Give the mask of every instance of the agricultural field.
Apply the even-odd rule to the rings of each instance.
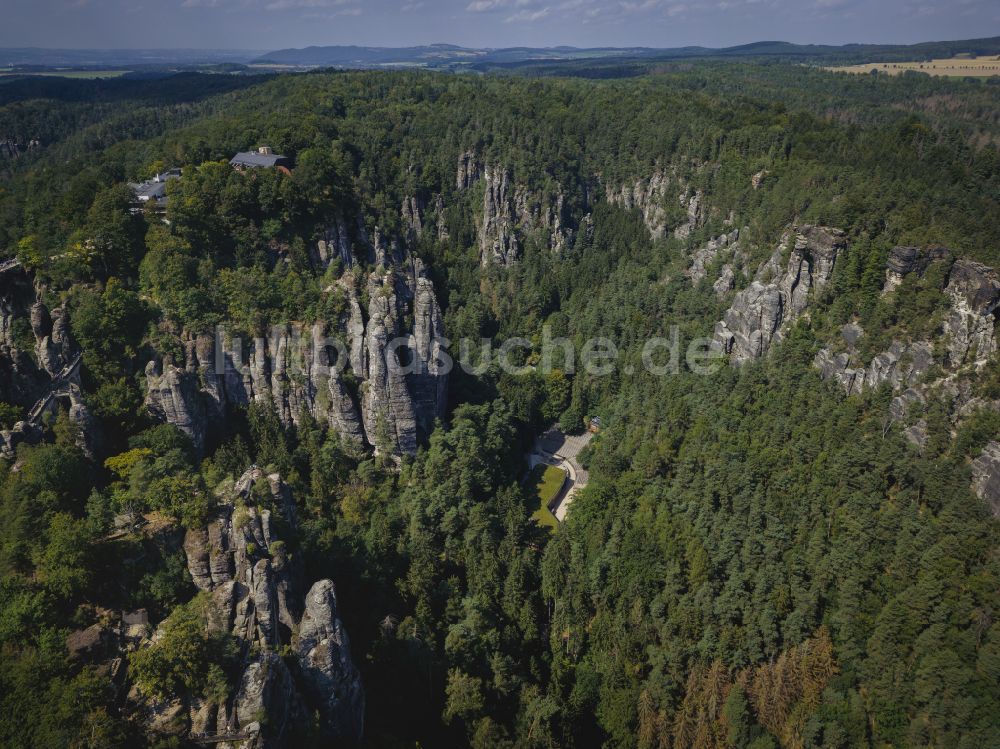
[[[0,68],[0,77],[16,76],[21,77],[58,77],[80,79],[103,79],[119,77],[130,71],[124,70],[56,70],[34,71],[25,71],[9,68]]]
[[[983,77],[1000,76],[1000,56],[991,55],[963,58],[937,59],[919,62],[872,63],[849,66],[825,68],[832,71],[860,74],[869,74],[876,69],[880,74],[898,75],[908,71],[922,72],[933,76],[952,77]]]
[[[538,524],[555,529],[559,524],[549,508],[550,504],[558,495],[566,480],[566,473],[558,467],[540,463],[531,470],[526,483],[528,490],[531,494],[534,508],[532,517]],[[534,501],[537,497],[537,505]]]

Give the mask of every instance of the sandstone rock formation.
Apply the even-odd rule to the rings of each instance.
[[[849,350],[834,355],[828,347],[823,349],[816,355],[815,364],[824,379],[835,379],[848,394],[861,392],[866,389],[875,389],[887,382],[896,390],[915,385],[934,363],[932,343],[925,341],[919,341],[908,344],[894,340],[888,349],[872,358],[867,366],[851,367],[852,355]]]
[[[562,253],[571,243],[574,233],[566,224],[564,214],[565,210],[562,190],[557,186],[552,192],[533,192],[519,184],[515,190],[514,203],[515,216],[523,234],[537,233],[549,251]]]
[[[980,367],[996,352],[995,329],[997,308],[1000,304],[1000,279],[992,268],[960,258],[952,265],[944,291],[950,307],[943,320],[940,334],[947,357],[944,363],[953,369],[969,363]],[[908,344],[896,341],[885,351],[863,366],[852,364],[855,359],[852,348],[861,329],[854,324],[855,333],[849,341],[845,331],[847,350],[836,354],[829,348],[822,349],[816,357],[816,364],[824,378],[832,378],[840,382],[848,393],[857,392],[888,382],[897,390],[913,386],[933,365],[934,341],[919,341]],[[937,247],[926,250],[910,247],[893,248],[887,261],[886,288],[896,289],[908,273],[923,274],[932,263],[949,259],[950,251]]]
[[[430,434],[434,425],[434,420],[444,415],[443,409],[447,401],[447,379],[443,357],[444,324],[442,314],[434,293],[433,285],[428,278],[418,278],[413,306],[413,370],[408,379],[418,431],[423,434]]]
[[[401,326],[399,315],[399,302],[390,273],[383,280],[381,285],[374,276],[369,280],[369,319],[365,334],[365,355],[361,405],[365,431],[371,445],[384,448],[394,443],[402,453],[413,453],[416,449],[416,417],[403,369],[409,362],[399,360],[407,355],[402,348],[389,345],[400,338]]]
[[[58,308],[50,313],[43,301],[41,290],[36,288],[32,277],[21,268],[17,267],[0,274],[0,400],[27,408],[45,393],[51,381],[71,360],[74,354],[68,330],[68,320],[63,308]]]
[[[921,248],[909,246],[897,246],[891,250],[886,263],[886,274],[883,292],[888,293],[900,285],[907,274],[916,273],[921,276],[932,263],[945,260],[950,256],[950,251],[942,247]]]
[[[563,252],[570,244],[575,233],[567,221],[564,195],[559,184],[548,185],[543,189],[531,189],[526,185],[515,182],[508,167],[498,164],[483,164],[475,152],[467,151],[459,157],[456,186],[459,191],[466,190],[479,181],[483,181],[483,200],[481,212],[477,219],[477,230],[481,264],[485,267],[490,265],[509,266],[518,260],[523,251],[525,239],[534,234],[543,246],[554,252]],[[444,241],[449,237],[444,218],[444,206],[442,196],[438,195],[435,200],[434,212],[438,241]],[[407,215],[412,212],[404,205],[404,225],[408,223]]]
[[[945,292],[951,300],[951,310],[943,322],[943,331],[947,341],[948,358],[951,365],[956,366],[971,362],[978,366],[984,364],[997,348],[994,332],[997,308],[1000,304],[1000,278],[995,270],[976,262],[960,259],[952,267]]]
[[[71,339],[68,312],[61,306],[50,311],[43,301],[44,289],[36,288],[30,275],[16,265],[0,275],[0,400],[24,408],[24,419],[6,430],[0,430],[0,456],[13,460],[18,445],[36,443],[44,439],[47,422],[64,409],[77,429],[76,443],[85,454],[96,460],[103,452],[104,438],[100,424],[85,402],[80,386],[78,349]]]
[[[320,580],[304,595],[301,568],[277,534],[278,522],[294,530],[297,524],[295,506],[289,489],[276,473],[267,477],[257,468],[247,471],[235,484],[231,494],[223,498],[216,515],[205,528],[188,529],[183,544],[193,584],[210,595],[208,629],[230,633],[240,645],[242,668],[235,690],[224,703],[213,707],[184,695],[161,706],[152,705],[148,726],[154,732],[168,714],[189,735],[239,734],[249,736],[244,747],[287,747],[292,730],[316,713],[325,739],[340,747],[359,744],[363,733],[364,693],[359,673],[351,658],[348,638],[339,616],[334,586],[330,580]],[[277,652],[284,648],[298,659],[298,667],[292,670]]]
[[[404,231],[404,238],[408,246],[413,247],[422,234],[422,208],[421,204],[417,198],[413,196],[408,196],[403,199],[401,210],[401,218]]]
[[[460,155],[458,163],[456,182],[456,188],[459,190],[469,189],[482,175],[482,166],[475,152],[471,151],[466,151]]]
[[[855,345],[863,332],[857,324],[845,325],[841,344],[821,349],[814,362],[822,377],[839,383],[847,394],[859,393],[888,383],[894,392],[889,411],[889,422],[903,424],[903,435],[921,450],[927,441],[927,421],[923,418],[927,403],[933,399],[945,402],[953,427],[982,408],[1000,408],[1000,403],[983,399],[975,393],[968,375],[982,367],[995,355],[997,348],[995,337],[996,312],[1000,304],[1000,278],[992,268],[964,259],[957,259],[951,267],[942,293],[949,305],[935,339],[906,342],[894,340],[888,348],[866,362],[860,361]],[[951,252],[944,248],[895,247],[889,254],[883,293],[895,292],[908,274],[924,275],[933,264],[951,260]],[[989,486],[985,472],[991,463],[988,450],[978,464],[977,486]],[[931,371],[939,371],[939,377],[929,381]],[[945,352],[936,363],[934,350]],[[935,363],[943,369],[933,370]]]
[[[436,238],[438,242],[446,242],[450,237],[449,231],[445,214],[444,200],[440,194],[435,196],[433,212],[433,221],[436,228]]]
[[[980,456],[972,462],[973,476],[973,489],[979,498],[988,504],[995,518],[1000,518],[1000,442],[992,441],[987,444]]]
[[[336,258],[340,260],[345,268],[350,268],[354,261],[351,238],[347,223],[342,216],[338,215],[329,225],[324,228],[313,252],[313,263],[318,267],[324,269],[330,265]]]
[[[201,394],[198,388],[198,378],[193,373],[182,370],[170,363],[166,363],[161,366],[156,362],[150,362],[145,371],[147,393],[145,401],[146,406],[156,418],[174,425],[190,437],[199,453],[204,449],[207,426],[207,419]]]
[[[301,663],[305,687],[319,711],[325,725],[335,727],[331,734],[359,739],[363,733],[364,694],[359,674],[351,659],[349,639],[340,619],[334,583],[329,580],[320,580],[313,585],[306,596],[304,613],[299,624],[296,652]]]
[[[505,168],[498,166],[487,166],[484,173],[484,193],[482,215],[479,230],[480,256],[483,267],[492,264],[508,266],[517,260],[520,254],[520,245],[515,230],[516,224],[512,202],[513,194],[509,173]]]
[[[703,195],[699,189],[689,196],[685,192],[679,196],[679,200],[682,207],[686,209],[686,221],[674,229],[674,236],[679,239],[686,239],[697,229],[701,222],[703,208],[702,203]]]
[[[719,256],[721,252],[727,249],[731,251],[738,249],[739,230],[735,229],[727,234],[723,234],[709,241],[705,246],[698,249],[692,254],[692,261],[686,273],[695,286],[706,276],[708,268]],[[713,283],[713,288],[718,296],[731,290],[735,275],[732,265],[726,264],[720,270],[719,276]]]
[[[644,222],[654,239],[665,237],[667,232],[667,206],[673,186],[670,176],[662,169],[657,168],[648,178],[621,185],[605,185],[605,195],[608,203],[619,206],[627,210],[637,209],[642,213]],[[685,194],[682,198],[686,205],[687,198]]]
[[[730,356],[733,363],[738,364],[762,356],[774,342],[781,340],[791,323],[805,312],[811,290],[823,287],[830,279],[837,259],[846,246],[845,234],[838,229],[814,226],[802,226],[785,234],[771,258],[761,265],[751,285],[737,294],[731,306],[715,329],[715,346]],[[788,262],[782,262],[787,253]]]
[[[245,407],[254,402],[273,408],[284,426],[299,425],[305,413],[353,443],[382,447],[394,453],[415,453],[419,438],[427,436],[437,419],[443,415],[447,399],[447,371],[439,362],[444,323],[432,284],[419,260],[408,256],[393,261],[389,268],[365,277],[368,306],[366,323],[353,273],[347,274],[327,292],[343,296],[343,312],[337,320],[275,326],[267,335],[248,341],[222,335],[197,335],[186,340],[184,367],[165,361],[151,361],[146,370],[146,405],[156,418],[173,424],[189,435],[200,453],[214,425],[222,423],[229,407]],[[406,320],[414,320],[408,331]]]

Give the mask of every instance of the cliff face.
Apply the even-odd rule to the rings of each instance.
[[[312,251],[312,262],[318,267],[326,269],[334,260],[340,260],[346,268],[350,268],[354,261],[354,255],[352,237],[349,227],[343,216],[338,215],[331,223],[322,230],[321,235]]]
[[[902,282],[905,276],[913,272],[921,277],[932,263],[948,259],[951,253],[945,248],[937,247],[924,249],[911,246],[897,246],[891,250],[886,265],[886,273],[883,293],[888,293],[898,287]]]
[[[482,265],[486,266],[492,263],[504,266],[510,265],[519,257],[521,249],[515,229],[516,224],[512,202],[513,194],[509,173],[506,169],[498,166],[487,166],[484,175],[484,195],[481,224],[479,230],[480,256]]]
[[[945,293],[951,301],[951,309],[943,321],[943,333],[947,342],[947,354],[949,362],[953,367],[969,363],[982,367],[996,350],[996,342],[994,334],[996,310],[1000,304],[1000,278],[995,270],[979,263],[959,258],[952,267]]]
[[[842,352],[836,353],[829,347],[821,350],[816,359],[816,365],[824,378],[837,380],[848,393],[857,393],[888,383],[897,391],[914,387],[933,366],[935,348],[945,354],[938,363],[952,372],[967,365],[979,370],[997,350],[995,337],[996,311],[1000,303],[1000,279],[992,268],[959,258],[950,268],[943,291],[948,306],[935,339],[910,342],[893,341],[887,350],[875,356],[867,363],[858,363],[854,344],[865,333],[855,323],[844,327]],[[909,247],[899,247],[892,250],[887,262],[885,294],[895,291],[909,273],[923,275],[931,264],[950,261],[952,253],[942,248],[921,249]]]
[[[509,266],[519,260],[528,237],[533,237],[544,247],[556,253],[566,250],[573,238],[574,230],[568,225],[564,194],[560,185],[550,184],[541,189],[532,189],[524,184],[515,182],[509,169],[499,164],[483,164],[475,152],[465,152],[459,158],[456,183],[457,191],[467,190],[481,180],[483,184],[483,198],[481,210],[476,220],[481,264],[485,267],[490,265]],[[443,208],[442,198],[436,198],[437,234],[439,239],[447,239],[448,234],[441,219]]]
[[[304,591],[301,568],[280,540],[279,526],[294,530],[298,522],[290,491],[277,475],[265,476],[259,469],[250,469],[235,483],[233,501],[225,501],[205,528],[188,529],[183,546],[193,583],[212,597],[207,628],[233,635],[241,649],[241,672],[234,691],[222,704],[210,705],[180,695],[170,703],[174,730],[184,734],[241,734],[247,737],[243,747],[288,747],[292,731],[316,713],[325,738],[337,745],[351,746],[360,742],[363,733],[364,693],[359,673],[351,658],[349,641],[339,616],[334,584],[329,580],[320,580]],[[164,705],[145,703],[150,729],[161,727]],[[291,655],[298,667],[290,670],[287,657],[278,657],[282,648]],[[133,691],[132,700],[143,705],[142,696]]]
[[[666,206],[670,190],[670,177],[662,170],[656,169],[648,179],[638,179],[633,182],[619,185],[605,185],[605,196],[608,203],[619,206],[627,210],[638,209],[642,213],[644,222],[654,238],[665,237],[667,232],[667,213]]]
[[[742,265],[745,258],[739,243],[740,231],[735,229],[730,232],[712,239],[704,246],[694,251],[691,264],[686,273],[694,285],[698,284],[707,276],[710,266],[718,260],[728,260],[721,267],[717,276],[712,285],[713,290],[718,297],[722,297],[733,289],[735,281],[734,265]]]
[[[362,396],[362,411],[365,432],[370,444],[383,449],[394,443],[399,452],[412,453],[416,451],[416,416],[406,377],[401,371],[400,365],[405,366],[408,362],[400,361],[401,351],[390,346],[391,341],[400,337],[402,326],[399,313],[400,302],[391,273],[380,281],[374,276],[369,279],[369,320],[365,330]]]
[[[738,364],[763,356],[773,343],[781,340],[794,320],[805,312],[811,292],[826,285],[830,279],[837,259],[846,246],[843,231],[829,227],[803,226],[786,232],[771,258],[762,264],[749,287],[737,293],[731,306],[715,329],[715,346],[731,358],[732,363]]]
[[[311,325],[290,324],[273,329],[268,336],[242,341],[204,334],[192,337],[186,342],[184,363],[161,360],[151,362],[146,368],[146,406],[158,419],[174,424],[191,437],[199,451],[204,449],[210,425],[224,419],[228,408],[258,403],[272,407],[285,427],[298,424],[306,413],[348,440],[398,453],[415,453],[419,438],[426,436],[443,414],[447,399],[447,374],[438,361],[444,321],[432,285],[418,259],[404,257],[382,272],[363,276],[368,304],[366,322],[353,274],[346,276],[329,292],[342,294],[344,311],[337,319],[316,321]]]
[[[61,308],[50,314],[31,278],[20,266],[0,274],[0,398],[7,402],[27,407],[43,394],[49,382],[71,359],[67,317]]]
[[[995,518],[1000,518],[1000,442],[991,441],[984,449],[981,455],[972,463],[973,475],[973,488],[978,497],[988,504],[992,513]]]
[[[894,340],[889,348],[872,358],[867,366],[851,367],[852,356],[850,350],[835,355],[826,347],[817,354],[815,363],[823,378],[836,380],[848,394],[861,392],[866,389],[875,389],[887,382],[895,389],[904,389],[916,384],[934,363],[932,342],[919,341],[908,344]]]
[[[78,429],[77,446],[92,459],[100,456],[104,442],[100,425],[85,402],[79,380],[79,349],[71,339],[68,312],[63,306],[49,310],[42,299],[42,290],[35,287],[33,278],[20,267],[16,266],[0,273],[0,400],[24,408],[23,419],[8,430],[0,430],[0,456],[13,460],[18,444],[40,442],[44,435],[43,423],[46,418],[55,417],[60,410],[65,410]]]
[[[941,292],[947,305],[940,326],[929,339],[912,341],[893,340],[887,349],[866,361],[860,360],[857,343],[865,332],[854,322],[844,327],[841,339],[819,351],[814,362],[823,378],[837,382],[847,394],[856,394],[888,384],[894,393],[889,412],[890,423],[900,423],[904,435],[916,448],[923,449],[927,440],[926,407],[933,400],[943,403],[954,427],[981,408],[1000,410],[1000,402],[985,399],[975,394],[973,378],[996,353],[996,312],[1000,303],[1000,279],[994,269],[961,258],[942,268],[944,283]],[[887,263],[883,295],[895,293],[908,274],[924,275],[934,264],[952,262],[951,252],[943,248],[896,247],[891,251]],[[1000,512],[1000,453],[995,442],[990,444],[973,464],[973,489],[996,513]]]
[[[649,176],[620,184],[605,184],[605,197],[608,203],[630,210],[636,209],[641,212],[643,220],[653,239],[666,238],[670,233],[678,239],[685,240],[705,222],[704,194],[699,190],[692,189],[686,180],[678,176],[678,170],[675,166],[668,168],[656,168]],[[680,221],[670,225],[670,204],[679,204],[683,217]]]

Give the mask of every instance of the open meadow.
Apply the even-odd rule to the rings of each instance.
[[[836,67],[827,67],[828,70],[858,74],[868,74],[875,70],[882,74],[898,75],[908,71],[916,71],[935,76],[952,77],[983,77],[1000,76],[1000,56],[991,55],[965,58],[937,59],[927,61],[875,63]]]

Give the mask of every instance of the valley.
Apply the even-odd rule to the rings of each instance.
[[[145,80],[14,80],[0,87],[0,660],[0,745],[16,747],[428,747],[622,749],[993,746],[1000,744],[1000,338],[1000,89],[986,81],[927,76],[845,76],[787,59],[717,56],[590,76],[575,58],[558,71],[463,75],[432,70],[346,70],[233,76],[191,72]]]

